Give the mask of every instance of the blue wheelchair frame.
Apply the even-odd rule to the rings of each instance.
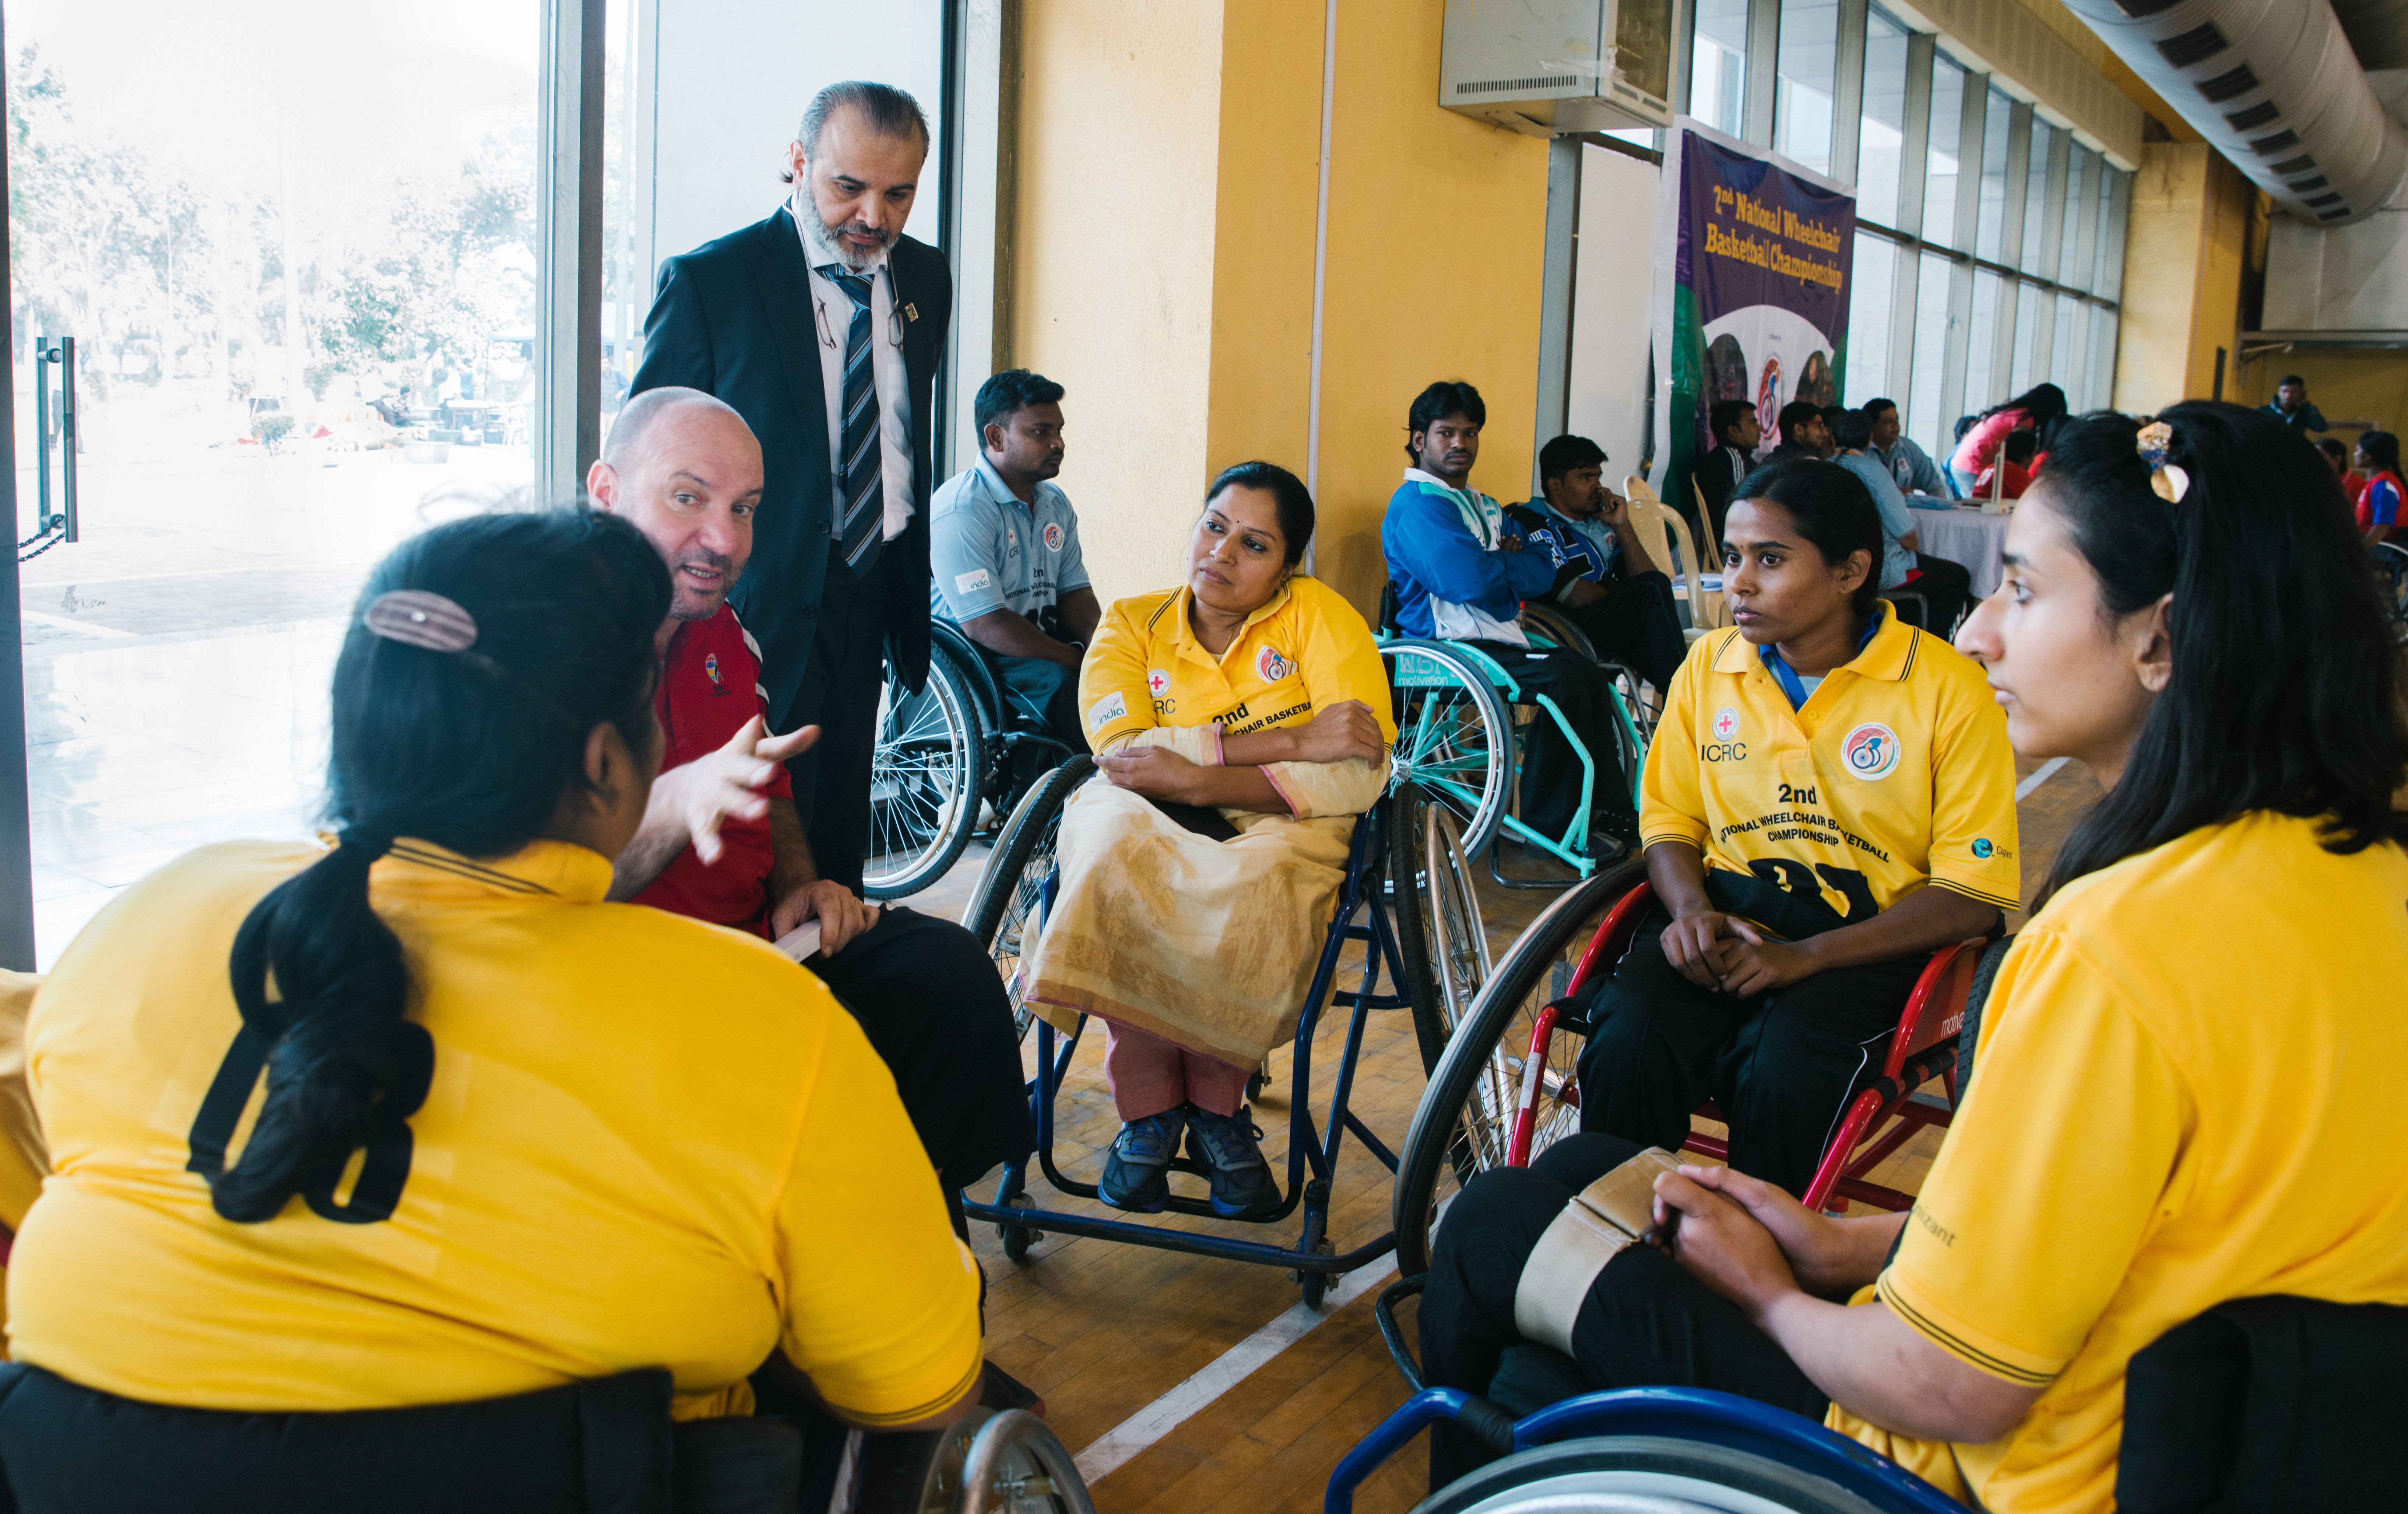
[[[1343,1253],[1335,1253],[1326,1237],[1333,1178],[1343,1136],[1350,1130],[1393,1175],[1399,1159],[1348,1106],[1370,1010],[1411,1007],[1394,926],[1371,881],[1385,852],[1387,810],[1384,801],[1356,820],[1337,910],[1319,957],[1294,1039],[1286,1189],[1276,1211],[1247,1222],[1277,1224],[1303,1206],[1303,1227],[1297,1246],[1240,1240],[1149,1224],[1027,1207],[1026,1162],[1008,1163],[992,1204],[964,1199],[964,1212],[971,1218],[1025,1230],[1117,1241],[1190,1254],[1296,1269],[1309,1304],[1318,1305],[1331,1278],[1364,1265],[1393,1249],[1393,1231]],[[1093,1199],[1097,1186],[1068,1178],[1054,1161],[1054,1104],[1088,1021],[1082,1014],[1075,1032],[1063,1037],[1040,1015],[1036,1018],[1038,1076],[1026,1084],[1039,1141],[1036,1156],[1044,1177],[1057,1192]],[[1353,1010],[1325,1125],[1315,1120],[1311,1103],[1312,1043],[1325,1003]],[[1366,942],[1366,959],[1358,989],[1335,989],[1340,951],[1351,941]],[[1168,1211],[1222,1221],[1206,1201],[1173,1193]],[[1171,1168],[1201,1177],[1202,1169],[1182,1154]],[[1383,964],[1398,992],[1375,993]],[[1055,879],[1047,878],[1040,896],[1050,916]],[[1367,924],[1352,923],[1358,911],[1368,914]]]
[[[1887,1514],[1967,1514],[1967,1508],[1872,1450],[1796,1414],[1736,1395],[1699,1389],[1652,1387],[1587,1393],[1549,1406],[1512,1423],[1512,1452],[1560,1441],[1610,1435],[1655,1436],[1702,1443],[1755,1454],[1784,1466],[1813,1472]],[[1424,1389],[1407,1401],[1343,1458],[1333,1472],[1325,1495],[1325,1514],[1351,1514],[1355,1488],[1429,1424],[1463,1419],[1471,1406],[1485,1406],[1492,1416],[1500,1412],[1470,1394],[1455,1389]]]
[[[1376,637],[1383,646],[1396,645],[1400,653],[1391,671],[1392,688],[1428,689],[1455,686],[1455,678],[1437,672],[1419,676],[1405,663],[1407,643],[1433,640],[1474,665],[1507,705],[1535,705],[1552,721],[1582,763],[1581,800],[1562,837],[1551,837],[1535,831],[1511,810],[1510,800],[1523,764],[1520,745],[1508,731],[1512,769],[1506,777],[1507,809],[1499,817],[1496,839],[1502,840],[1506,833],[1545,850],[1584,878],[1593,875],[1598,863],[1584,852],[1596,780],[1596,761],[1577,736],[1557,704],[1545,693],[1526,692],[1499,662],[1467,643],[1440,638],[1406,637],[1383,632]],[[1451,775],[1467,770],[1477,759],[1458,758],[1424,762],[1412,756],[1430,736],[1426,705],[1417,728],[1398,731],[1399,773],[1461,805],[1476,808],[1481,796]],[[1638,804],[1646,746],[1618,690],[1609,690],[1616,719],[1635,758],[1628,775],[1634,807]],[[1550,649],[1555,644],[1536,637],[1533,647]],[[1491,872],[1496,873],[1494,844],[1489,849]],[[1520,880],[1498,878],[1511,885]]]

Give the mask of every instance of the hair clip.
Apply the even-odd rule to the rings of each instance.
[[[362,621],[372,633],[390,640],[433,651],[452,653],[465,652],[476,645],[479,632],[473,618],[461,607],[445,596],[431,592],[404,590],[386,593],[369,603]]]
[[[2157,421],[2142,429],[2136,438],[2136,450],[2151,468],[2151,486],[2154,493],[2170,503],[2179,503],[2186,493],[2189,480],[2184,468],[2165,461],[2172,440],[2172,430],[2168,422]]]

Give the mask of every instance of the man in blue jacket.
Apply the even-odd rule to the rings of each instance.
[[[1516,622],[1523,598],[1547,595],[1580,570],[1543,550],[1525,550],[1525,535],[1494,499],[1469,486],[1486,411],[1478,391],[1466,382],[1438,382],[1420,393],[1409,411],[1407,451],[1412,462],[1388,506],[1383,527],[1383,552],[1398,602],[1397,626],[1405,636],[1466,641],[1499,663],[1526,693],[1544,693],[1555,703],[1595,765],[1588,842],[1591,854],[1606,861],[1636,847],[1636,819],[1614,731],[1611,684],[1596,664],[1569,649],[1534,650]],[[1581,763],[1551,719],[1541,718],[1527,726],[1522,773],[1521,819],[1534,830],[1555,838],[1572,827],[1579,800]]]

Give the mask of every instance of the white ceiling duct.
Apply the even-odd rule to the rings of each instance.
[[[2295,217],[2313,225],[2337,226],[2361,220],[2388,201],[2408,171],[2408,130],[2386,112],[2328,0],[2065,0],[2066,5],[2196,130]]]

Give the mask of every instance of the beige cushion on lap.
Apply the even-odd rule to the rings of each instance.
[[[1573,1197],[1544,1232],[1526,1261],[1517,1287],[1514,1308],[1516,1330],[1524,1338],[1572,1355],[1572,1328],[1592,1283],[1606,1264],[1653,1225],[1654,1182],[1659,1174],[1676,1169],[1678,1159],[1661,1149],[1648,1149],[1612,1169]]]

